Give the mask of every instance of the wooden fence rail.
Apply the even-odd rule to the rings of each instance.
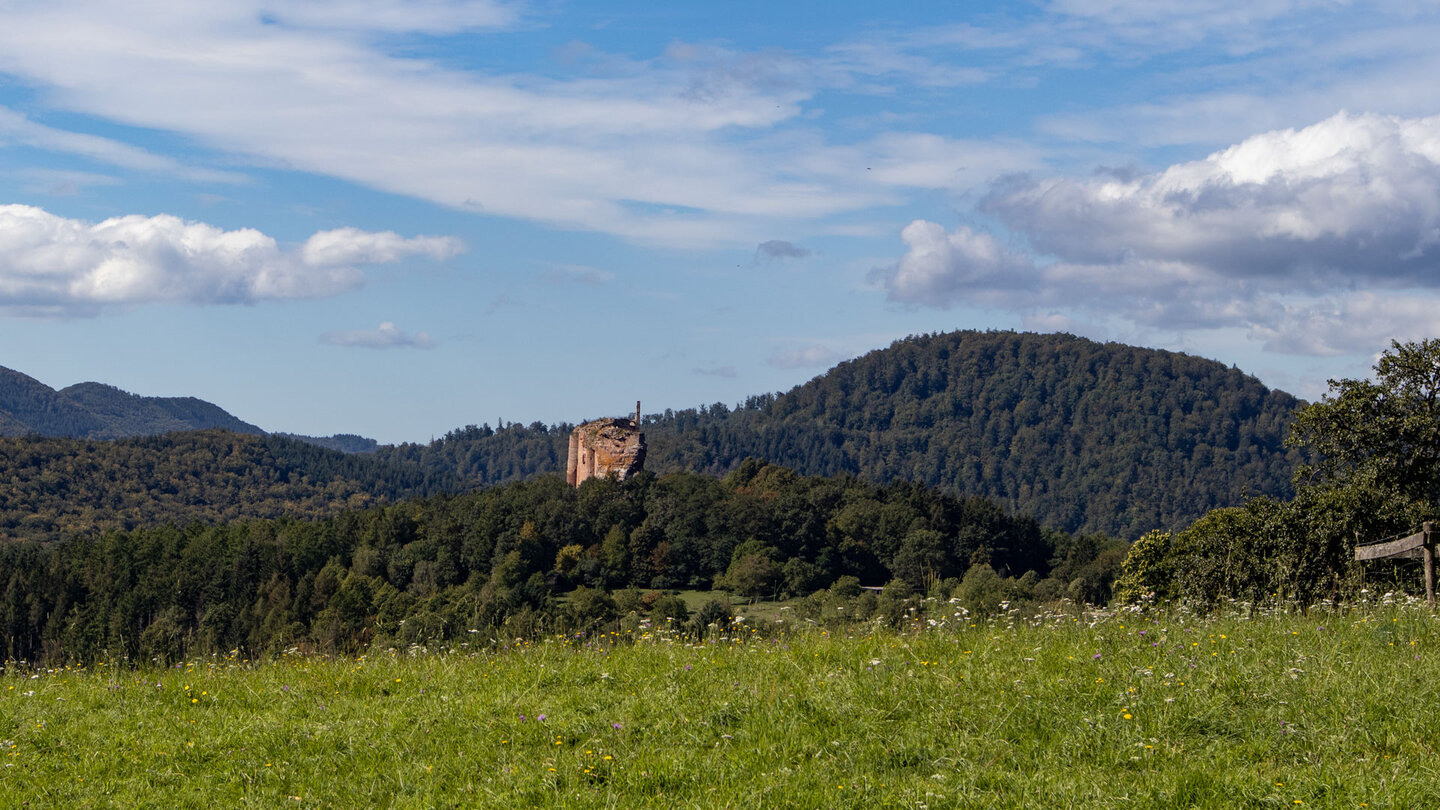
[[[1427,604],[1432,608],[1436,605],[1435,590],[1435,551],[1436,535],[1433,522],[1424,522],[1421,532],[1400,539],[1366,545],[1357,545],[1355,552],[1355,560],[1360,561],[1391,559],[1421,559],[1423,563]]]

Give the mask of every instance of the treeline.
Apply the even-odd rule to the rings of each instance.
[[[809,475],[849,474],[876,482],[907,480],[984,497],[1068,531],[1099,531],[1130,538],[1155,528],[1179,529],[1215,508],[1238,505],[1251,496],[1292,497],[1291,477],[1304,457],[1283,445],[1293,413],[1302,403],[1236,370],[1203,358],[1072,337],[1006,332],[960,332],[911,337],[839,366],[786,394],[753,396],[733,410],[724,404],[646,415],[647,466],[659,474],[684,470],[724,475],[747,457],[766,458]],[[428,446],[410,445],[379,451],[437,472],[445,469],[489,484],[563,469],[569,426],[537,424],[459,430]]]
[[[316,517],[396,499],[453,490],[461,486],[453,475],[423,471],[414,465],[378,461],[371,456],[347,454],[288,439],[210,430],[110,441],[33,437],[0,437],[0,538],[54,539],[74,534],[94,535],[107,530],[176,523],[231,521],[249,517]]]
[[[1332,380],[1330,394],[1296,414],[1288,442],[1307,451],[1311,461],[1296,472],[1294,498],[1254,497],[1236,506],[1214,509],[1179,532],[1153,531],[1138,539],[1129,551],[1116,595],[1124,600],[1177,598],[1204,604],[1230,598],[1255,604],[1292,603],[1307,605],[1321,599],[1342,600],[1358,597],[1365,588],[1423,590],[1416,560],[1379,561],[1364,565],[1354,560],[1356,545],[1419,532],[1425,521],[1440,520],[1440,340],[1393,344],[1376,363],[1374,380]]]
[[[988,501],[903,483],[878,485],[847,477],[809,477],[749,459],[724,479],[690,473],[589,480],[576,491],[551,475],[460,496],[436,496],[315,520],[288,518],[117,531],[50,542],[0,544],[0,655],[19,660],[150,660],[240,649],[254,655],[293,647],[350,652],[372,644],[454,639],[512,638],[545,629],[594,627],[632,608],[681,614],[683,602],[660,594],[668,589],[724,587],[741,596],[805,595],[830,586],[887,585],[886,593],[966,591],[983,598],[1107,600],[1125,545],[1100,535],[1072,535],[1042,528],[1033,518],[1012,516]]]

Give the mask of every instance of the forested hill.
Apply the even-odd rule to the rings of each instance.
[[[721,404],[645,416],[649,471],[727,474],[748,457],[765,459],[808,475],[851,474],[871,482],[907,481],[985,497],[1052,528],[1133,538],[1153,528],[1179,529],[1217,507],[1239,505],[1248,494],[1288,498],[1296,457],[1282,446],[1297,400],[1219,363],[1190,356],[1066,336],[989,332],[959,332],[909,338],[845,363],[783,395],[756,395],[734,411]],[[56,391],[20,373],[0,368],[0,436],[27,434],[0,444],[0,536],[47,537],[106,528],[292,514],[326,515],[351,505],[513,481],[563,470],[570,425],[466,427],[427,445],[383,447],[360,457],[305,446],[284,437],[210,432],[98,443],[91,438],[164,430],[196,422],[257,434],[257,429],[200,400],[139,397],[93,382]],[[335,437],[347,451],[374,447],[361,437]],[[35,433],[88,438],[36,439]]]
[[[848,473],[876,482],[907,480],[989,498],[1066,531],[1101,531],[1130,539],[1153,528],[1180,528],[1216,507],[1242,503],[1246,495],[1289,497],[1296,456],[1282,446],[1298,400],[1222,363],[1182,354],[1059,335],[969,331],[911,337],[846,363],[780,396],[755,396],[734,411],[722,405],[645,416],[649,469],[659,473],[681,470],[724,473],[747,457],[763,458],[809,475]],[[383,455],[493,484],[559,470],[564,462],[569,425],[465,428],[433,443],[380,449]]]
[[[1131,538],[1153,528],[1180,528],[1215,507],[1240,503],[1248,493],[1289,497],[1296,460],[1282,446],[1298,401],[1220,363],[1191,356],[1058,335],[964,332],[911,338],[849,362],[777,399],[757,425],[764,456],[819,473],[841,468],[875,480],[909,479],[986,496],[1061,528],[1107,531]]]
[[[235,417],[216,405],[191,397],[145,397],[128,393],[112,386],[91,382],[74,385],[57,391],[19,372],[0,366],[0,436],[37,435],[97,439],[123,438],[189,430],[222,429],[239,433],[264,434],[263,430]]]
[[[194,397],[153,397],[136,395],[106,384],[87,382],[56,390],[20,372],[0,366],[0,436],[37,436],[90,439],[113,439],[152,436],[175,432],[218,429],[244,434],[267,435],[265,431],[232,415],[219,406]],[[378,445],[375,440],[351,434],[317,437],[277,432],[281,437],[349,453],[372,453]]]
[[[318,517],[392,500],[459,489],[461,484],[451,477],[425,473],[414,465],[377,461],[373,456],[346,454],[290,439],[211,430],[107,441],[43,437],[0,437],[0,541],[24,538],[52,540],[72,535],[92,536],[108,530],[170,524],[213,523],[247,518]]]

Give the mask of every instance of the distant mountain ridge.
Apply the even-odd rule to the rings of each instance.
[[[1154,528],[1180,529],[1215,508],[1240,504],[1253,495],[1289,498],[1299,455],[1283,443],[1300,400],[1221,363],[1178,353],[1089,340],[1069,335],[968,331],[910,337],[841,364],[786,393],[754,395],[733,410],[722,403],[644,416],[648,470],[659,475],[684,471],[724,475],[749,458],[763,459],[807,475],[849,475],[879,483],[902,481],[985,498],[1067,532],[1101,532],[1130,540]],[[378,445],[361,437],[267,437],[266,451],[213,452],[213,463],[194,453],[183,477],[208,476],[223,455],[261,465],[250,472],[254,489],[283,480],[287,499],[305,498],[338,475],[350,489],[315,499],[306,512],[320,515],[362,498],[390,499],[458,491],[563,471],[571,424],[462,427],[429,444]],[[0,368],[0,436],[39,434],[88,440],[170,430],[179,424],[257,434],[264,432],[199,399],[138,397],[94,382],[55,391],[20,373]],[[205,518],[223,514],[229,484],[194,491],[188,498]],[[103,466],[131,451],[105,444],[87,448],[56,448],[53,452]],[[352,453],[347,457],[299,452],[288,443],[293,439]],[[34,498],[49,497],[61,482],[35,477]],[[137,501],[125,526],[143,525],[150,508]],[[144,444],[156,448],[192,440],[173,432]],[[104,525],[105,505],[86,525]],[[247,515],[269,515],[259,499]],[[275,473],[272,458],[294,458]],[[15,527],[16,536],[48,532]],[[15,463],[28,456],[17,446]]]
[[[684,470],[724,474],[752,456],[810,475],[848,474],[876,482],[903,480],[989,498],[1065,531],[1098,531],[1132,539],[1153,528],[1179,529],[1218,506],[1238,505],[1253,494],[1289,498],[1299,457],[1284,445],[1292,414],[1303,402],[1223,363],[1184,354],[1055,334],[963,331],[913,336],[841,364],[784,394],[753,396],[734,410],[720,404],[644,416],[648,469],[660,474]],[[430,444],[380,448],[379,454],[484,484],[500,483],[562,469],[570,425],[466,427]]]
[[[239,419],[218,406],[194,397],[156,397],[136,395],[107,384],[84,382],[56,390],[18,371],[0,366],[0,436],[36,435],[49,437],[104,440],[143,437],[175,432],[216,429],[258,436],[269,435],[262,428]],[[373,452],[378,445],[374,440],[350,434],[339,434],[329,437],[315,437],[284,433],[283,437],[345,452]]]
[[[218,406],[193,397],[149,397],[132,394],[110,385],[88,381],[57,390],[19,372],[0,366],[0,435],[13,436],[32,434],[54,437],[96,439],[117,439],[189,430],[221,429],[243,434],[264,435],[265,431],[230,414]]]

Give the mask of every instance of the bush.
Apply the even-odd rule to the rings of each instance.
[[[655,601],[651,611],[651,618],[660,623],[668,618],[678,625],[687,621],[690,615],[688,607],[683,599],[674,595],[663,595]]]
[[[860,596],[862,590],[860,581],[856,576],[846,575],[838,578],[830,588],[831,593],[839,597],[847,599],[854,599]]]
[[[723,631],[729,627],[733,617],[729,605],[725,602],[718,599],[711,599],[694,615],[693,626],[697,634],[703,637],[709,632],[709,628],[714,625],[716,630]]]

